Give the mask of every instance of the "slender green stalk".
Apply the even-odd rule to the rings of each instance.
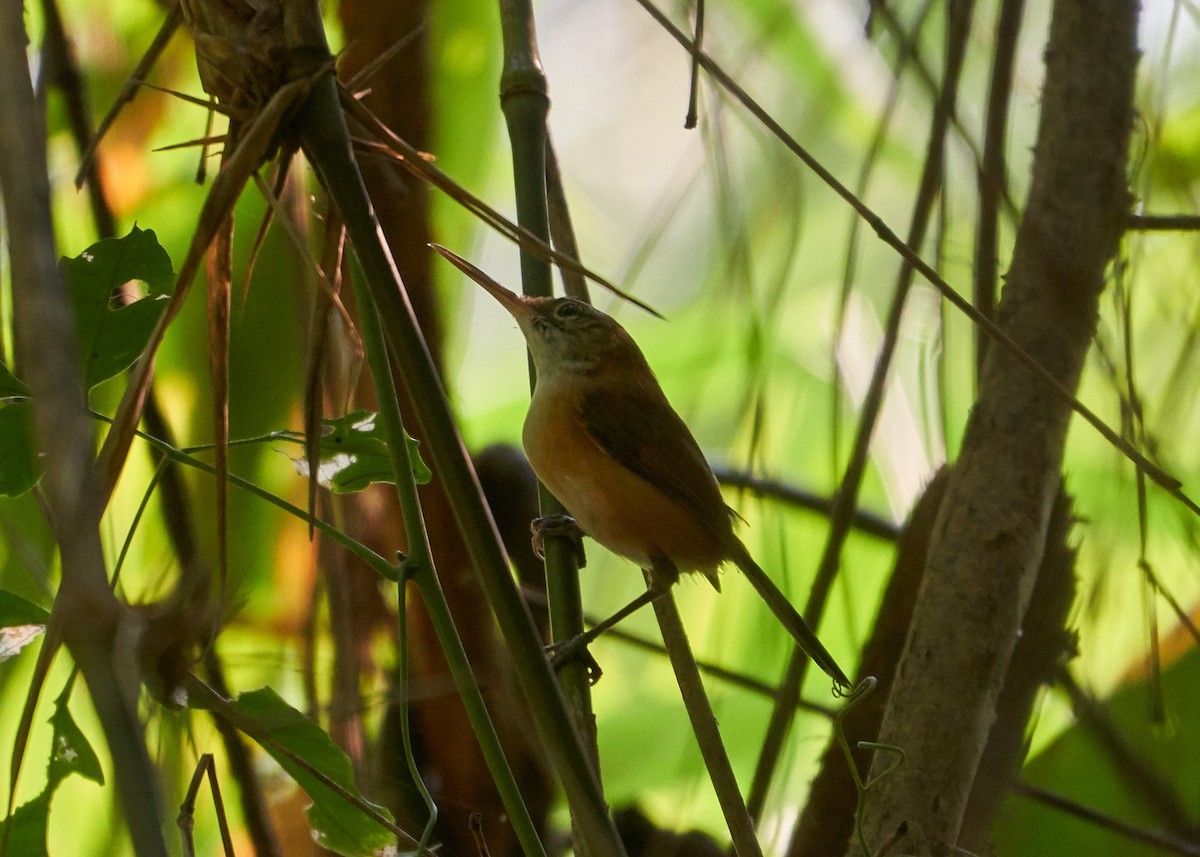
[[[337,84],[331,74],[317,83],[295,119],[305,151],[339,208],[354,245],[390,349],[414,401],[427,442],[433,470],[444,485],[466,545],[511,656],[516,677],[529,704],[529,714],[545,744],[551,764],[561,780],[583,840],[595,855],[624,854],[594,775],[566,713],[566,703],[548,666],[532,618],[516,587],[450,408],[389,250],[382,236],[353,154],[348,130],[340,110]],[[436,601],[430,604],[433,623],[453,627],[448,612],[441,612]]]
[[[500,83],[501,106],[506,120],[512,151],[518,224],[549,244],[549,219],[546,189],[546,122],[549,106],[546,79],[540,64],[531,7],[525,0],[500,0],[501,21],[504,50],[504,63]],[[549,264],[522,249],[520,254],[522,283],[528,295],[549,296],[553,293]]]
[[[399,681],[405,695],[398,707],[402,745],[407,767],[429,815],[418,846],[418,857],[424,854],[438,819],[439,810],[422,777],[415,754],[411,729],[411,710],[409,692],[410,660],[407,602],[407,581],[402,579],[397,589],[399,654],[398,661]]]
[[[229,482],[304,521],[354,554],[388,580],[396,581],[399,575],[395,566],[365,545],[357,541],[334,526],[248,480],[233,474],[228,475]],[[216,467],[189,454],[190,450],[211,448],[210,446],[196,447],[181,450],[154,436],[138,430],[136,435],[162,453],[165,457],[215,476]],[[91,410],[90,415],[105,422],[112,423],[112,418]],[[274,435],[267,435],[251,441],[271,439]],[[244,444],[247,440],[232,441],[233,446]]]
[[[548,138],[546,121],[549,107],[546,78],[540,64],[531,4],[526,0],[499,0],[505,59],[500,84],[501,106],[506,119],[512,154],[518,225],[545,241],[550,242],[550,220],[546,178]],[[561,641],[573,639],[585,631],[577,560],[574,547],[567,537],[552,537],[545,540],[546,587],[552,640]],[[557,673],[575,725],[598,772],[598,747],[591,701],[589,672],[585,659],[576,658],[560,666]],[[549,263],[521,248],[520,261],[523,293],[532,296],[552,296],[552,280]],[[539,503],[542,516],[564,515],[567,511],[543,485],[539,484]],[[530,366],[531,387],[537,384],[531,361]]]
[[[406,438],[383,333],[371,294],[362,277],[354,276],[353,282],[360,313],[360,328],[380,407],[379,415],[393,463],[396,487],[410,548],[404,566],[420,590],[485,759],[525,854],[534,857],[545,854],[538,833],[504,753],[453,621],[436,573],[412,469],[411,453]],[[411,773],[431,813],[430,825],[436,819],[436,809],[415,767]],[[406,753],[411,760],[411,746],[406,735]],[[426,841],[431,829],[427,827],[421,843]],[[399,601],[403,611],[404,600],[401,594]]]
[[[672,592],[668,591],[652,602],[672,667],[703,759],[732,839],[734,851],[739,857],[762,857],[753,822],[742,797],[717,725],[715,714],[708,698]]]

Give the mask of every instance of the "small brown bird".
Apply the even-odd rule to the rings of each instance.
[[[664,592],[678,579],[680,572],[700,572],[719,590],[718,568],[727,561],[736,564],[800,647],[840,686],[849,688],[850,682],[804,619],[752,558],[733,530],[734,512],[725,504],[716,480],[690,430],[669,403],[638,346],[618,322],[590,305],[570,298],[535,298],[518,296],[454,253],[434,244],[434,248],[485,289],[513,315],[525,337],[536,369],[537,381],[523,431],[523,444],[533,471],[572,516],[584,534],[651,573],[647,592],[584,636],[588,640]]]

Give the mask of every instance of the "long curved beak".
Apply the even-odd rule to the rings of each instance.
[[[432,242],[429,246],[449,261],[488,292],[519,321],[527,320],[531,312],[531,308],[525,299],[500,284],[478,268],[460,256],[444,247]]]

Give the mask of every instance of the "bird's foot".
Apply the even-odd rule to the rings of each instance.
[[[563,537],[570,541],[577,566],[581,568],[587,564],[582,539],[583,533],[574,518],[565,514],[557,514],[534,518],[531,523],[532,547],[535,554],[544,560],[544,545],[546,537]]]
[[[603,672],[598,663],[587,648],[590,641],[585,633],[575,637],[550,644],[545,647],[546,654],[549,658],[551,667],[556,673],[563,665],[574,660],[582,660],[587,672],[589,684],[594,686],[602,677]]]

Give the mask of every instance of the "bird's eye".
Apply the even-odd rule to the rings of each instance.
[[[556,317],[565,320],[576,318],[584,314],[584,309],[583,305],[576,301],[565,301],[557,306],[554,311]]]

